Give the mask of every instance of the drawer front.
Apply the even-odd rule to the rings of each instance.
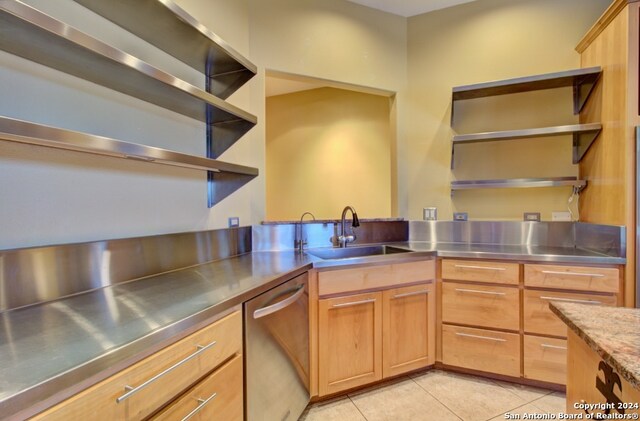
[[[35,419],[60,420],[79,419],[106,419],[139,420],[151,414],[181,393],[207,373],[236,353],[242,353],[242,321],[240,312],[235,312],[139,362],[35,417]],[[136,392],[126,397],[127,391],[126,386],[132,387]]]
[[[318,287],[320,296],[324,296],[342,293],[380,289],[405,284],[427,281],[435,279],[435,258],[431,260],[385,265],[339,270],[318,272]]]
[[[196,420],[207,421],[211,420],[230,421],[243,421],[243,381],[242,356],[238,355],[230,361],[215,371],[158,414],[151,419],[158,420],[181,420],[191,414],[190,420]]]
[[[619,293],[619,270],[614,268],[603,268],[572,266],[550,265],[525,264],[525,285],[530,286],[557,289],[564,289],[597,292]]]
[[[446,323],[454,323],[502,329],[519,330],[519,289],[514,287],[504,287],[475,284],[464,284],[444,281],[442,285],[442,320]]]
[[[569,293],[551,290],[547,291],[543,290],[524,290],[524,329],[526,333],[542,334],[566,337],[567,331],[567,326],[549,309],[549,302],[554,300],[568,302],[576,302],[588,304],[602,304],[615,306],[617,302],[616,296],[612,295],[600,295],[581,293]]]
[[[526,378],[560,384],[566,384],[567,342],[565,339],[557,339],[547,338],[529,335],[524,335],[524,377]]]
[[[474,281],[516,285],[519,284],[519,264],[515,263],[509,263],[485,261],[445,259],[444,259],[442,261],[442,278],[452,280]]]
[[[447,365],[467,368],[487,372],[501,374],[516,377],[520,377],[520,336],[516,334],[479,329],[466,328],[447,325],[442,325],[442,362]]]

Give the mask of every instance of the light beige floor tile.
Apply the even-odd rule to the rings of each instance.
[[[405,420],[418,421],[422,420],[427,421],[459,421],[459,418],[427,392],[410,379],[375,389],[350,395],[350,397],[360,411],[368,421],[396,421]]]
[[[494,382],[504,388],[529,402],[540,398],[549,394],[553,393],[553,391],[547,389],[537,388],[530,386],[522,385],[514,383],[499,381],[495,380]]]
[[[533,401],[533,404],[545,412],[557,414],[566,412],[566,397],[564,393],[556,392],[545,396],[537,400]]]
[[[518,415],[523,416],[526,414],[540,414],[545,413],[533,404],[529,402],[529,404],[524,405],[515,409],[508,411],[495,417],[490,419],[489,421],[499,421],[507,419],[514,419],[507,417],[507,414]]]
[[[348,397],[346,397],[341,399],[324,403],[320,403],[314,404],[308,407],[299,419],[299,421],[367,421]]]
[[[459,417],[466,421],[486,420],[527,404],[527,400],[504,388],[490,380],[478,377],[439,371],[432,371],[419,376],[413,377],[414,381],[450,409]]]

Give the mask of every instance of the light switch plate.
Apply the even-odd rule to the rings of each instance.
[[[235,227],[239,227],[239,217],[229,217],[228,220],[228,224],[229,228]]]
[[[571,221],[571,216],[569,212],[552,212],[552,221]]]
[[[468,219],[468,213],[466,212],[455,212],[453,215],[453,220],[456,221],[467,221]]]
[[[435,207],[425,207],[427,208],[423,208],[423,220],[432,221],[438,220],[437,219],[437,208]]]

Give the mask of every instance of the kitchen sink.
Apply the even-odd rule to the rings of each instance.
[[[343,248],[315,249],[307,250],[307,253],[321,259],[327,260],[344,259],[392,254],[401,253],[407,253],[412,251],[410,250],[384,245],[375,245],[373,246],[351,247]]]

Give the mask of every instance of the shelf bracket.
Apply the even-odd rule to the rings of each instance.
[[[207,171],[207,178],[208,202],[208,207],[211,208],[231,194],[242,187],[258,175],[252,175],[238,174],[221,172]]]
[[[598,129],[573,133],[573,164],[578,164],[582,159],[593,143],[598,137],[603,129]]]
[[[600,78],[601,72],[584,76],[574,79],[573,88],[574,115],[578,115],[584,107]]]
[[[455,148],[456,144],[452,142],[451,151],[451,158],[450,169],[452,170],[454,169],[455,155]]]

